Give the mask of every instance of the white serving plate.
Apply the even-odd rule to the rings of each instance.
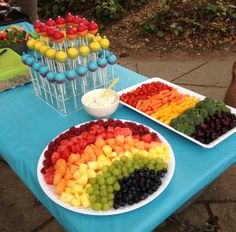
[[[158,190],[144,200],[140,201],[140,202],[130,206],[126,206],[118,209],[113,209],[106,211],[95,211],[91,209],[87,209],[80,207],[73,207],[70,205],[61,201],[59,198],[59,196],[55,194],[55,187],[51,185],[46,184],[44,180],[43,174],[39,171],[43,168],[44,152],[47,150],[48,146],[43,150],[39,159],[37,167],[37,177],[40,185],[46,195],[53,201],[60,206],[72,211],[83,214],[101,216],[113,215],[125,213],[139,208],[147,204],[159,196],[166,188],[170,182],[174,174],[175,166],[175,157],[172,148],[166,139],[160,134],[151,128],[147,126],[146,127],[150,129],[151,132],[155,132],[163,143],[167,145],[170,151],[170,160],[168,164],[168,171],[165,176],[166,177],[162,178],[162,183]],[[133,121],[119,119],[124,122],[126,121],[133,122],[139,125],[140,123]],[[76,126],[77,127],[78,127],[85,123],[83,123]],[[63,132],[61,133],[63,133],[67,131],[67,130]]]
[[[176,130],[172,127],[164,123],[137,109],[121,101],[120,102],[120,103],[128,107],[141,114],[158,123],[176,133],[193,142],[205,148],[212,148],[227,138],[231,135],[236,132],[236,127],[230,130],[226,133],[222,135],[215,140],[208,144],[204,144],[185,134]],[[129,92],[136,89],[136,88],[142,86],[140,85],[145,84],[153,82],[161,82],[172,87],[176,88],[180,93],[185,94],[189,94],[189,95],[198,97],[201,101],[202,100],[206,97],[204,96],[192,91],[177,85],[170,82],[157,77],[156,77],[149,79],[141,83],[137,84],[125,89],[118,92],[120,96],[125,93]],[[236,116],[236,109],[229,106],[227,106],[231,109],[231,113],[235,114]]]

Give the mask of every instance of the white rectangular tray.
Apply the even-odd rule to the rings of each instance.
[[[187,135],[176,130],[172,127],[168,125],[163,123],[147,114],[121,101],[120,102],[120,103],[128,107],[141,114],[158,123],[174,132],[199,145],[205,148],[212,148],[227,138],[231,135],[236,132],[236,127],[232,129],[226,133],[222,135],[215,140],[208,144],[206,144],[202,143]],[[129,92],[144,84],[155,82],[160,82],[175,88],[181,93],[184,94],[188,94],[191,96],[195,96],[202,100],[206,97],[187,89],[167,81],[157,77],[154,77],[143,82],[130,87],[125,89],[118,92],[120,96],[125,93]],[[231,113],[235,114],[236,116],[236,109],[229,106],[227,106],[231,109]]]

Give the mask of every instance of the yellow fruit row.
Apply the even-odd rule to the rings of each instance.
[[[151,115],[153,117],[164,123],[169,125],[172,119],[176,118],[177,117],[187,110],[195,107],[199,100],[197,97],[191,96],[184,96],[179,104],[173,103],[164,106],[159,109],[158,111]]]

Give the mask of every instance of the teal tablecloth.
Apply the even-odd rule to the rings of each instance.
[[[128,119],[137,121],[151,127],[161,133],[169,142],[173,148],[176,159],[176,168],[173,179],[165,191],[155,200],[143,207],[131,212],[119,215],[111,216],[90,216],[72,212],[65,209],[57,205],[47,197],[41,189],[37,180],[36,172],[37,164],[40,154],[49,141],[59,133],[69,127],[93,119],[82,110],[66,117],[60,115],[32,94],[32,85],[22,87],[1,93],[0,96],[0,153],[15,172],[24,182],[33,193],[55,217],[59,222],[67,231],[74,232],[82,231],[87,232],[118,232],[122,231],[137,232],[146,232],[151,230],[197,193],[211,182],[231,165],[236,162],[236,136],[235,134],[214,148],[212,149],[205,149],[158,125],[154,122],[121,105],[113,117],[115,118]],[[122,89],[145,80],[145,77],[118,66],[117,73],[121,78],[118,88]]]
[[[28,32],[32,32],[33,30],[32,24],[31,24],[27,22],[21,22],[12,24],[13,25],[15,25],[19,26],[24,27],[24,29]],[[11,26],[11,25],[10,23],[9,25],[1,26],[0,27],[0,31],[5,29]]]

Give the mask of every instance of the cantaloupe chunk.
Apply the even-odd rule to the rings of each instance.
[[[106,142],[110,147],[114,147],[116,144],[116,140],[113,138],[109,138],[111,139],[107,139]]]
[[[125,139],[125,143],[129,144],[132,148],[134,145],[134,140],[132,136],[126,136]]]
[[[62,178],[62,175],[59,173],[55,173],[53,181],[53,184],[56,185],[59,183]]]
[[[56,186],[56,192],[58,195],[62,195],[61,194],[65,189],[67,185],[67,182],[63,177]]]
[[[68,161],[71,165],[72,164],[76,163],[79,159],[80,158],[78,154],[73,153],[69,156]]]
[[[84,153],[83,157],[84,159],[85,164],[86,163],[90,161],[90,154],[88,153]]]
[[[96,161],[97,159],[96,155],[93,153],[91,154],[89,154],[89,161],[87,162],[92,161]]]
[[[84,150],[84,153],[91,154],[95,153],[94,152],[93,149],[91,145],[87,145]]]
[[[78,168],[78,166],[76,165],[71,165],[70,168],[70,172],[72,175],[73,176],[75,172]]]
[[[117,154],[123,153],[124,151],[123,147],[119,146],[115,146],[115,149],[114,149]]]
[[[55,168],[56,169],[57,169],[61,167],[62,166],[66,166],[66,161],[63,159],[59,159],[56,161]]]
[[[105,144],[106,146],[106,141],[103,139],[99,137],[100,138],[97,138],[95,143],[96,147],[100,147],[100,148],[104,146]]]
[[[103,152],[102,148],[100,147],[95,147],[94,150],[95,155],[98,156],[102,154]]]
[[[73,176],[70,171],[70,166],[68,166],[65,173],[64,178],[65,179],[67,180],[72,179]]]
[[[124,143],[123,147],[125,151],[130,151],[130,147],[131,148],[129,144],[125,143]]]
[[[144,149],[145,149],[145,142],[143,141],[137,141],[139,142],[135,142],[135,146],[136,148],[141,150]]]
[[[122,146],[124,144],[125,138],[123,135],[117,135],[115,139],[116,143],[116,145]]]

